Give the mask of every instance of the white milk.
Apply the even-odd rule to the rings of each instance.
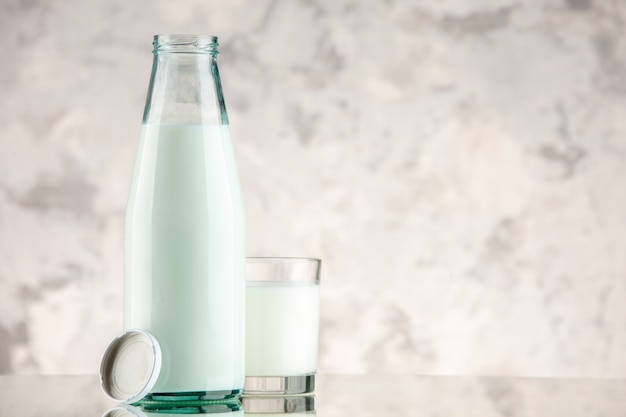
[[[319,285],[310,283],[264,281],[246,282],[246,376],[297,376],[316,372],[317,366],[319,323]]]
[[[244,285],[244,213],[230,135],[228,126],[184,125],[144,125],[142,132],[126,215],[126,248],[124,329],[139,328],[151,332],[160,343],[163,353],[163,367],[153,392],[218,391],[243,389]]]

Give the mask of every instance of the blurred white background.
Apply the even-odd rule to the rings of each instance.
[[[220,66],[246,202],[249,255],[315,256],[323,259],[322,334],[319,371],[347,373],[406,373],[626,378],[626,151],[626,3],[620,0],[464,1],[367,0],[149,1],[95,0],[1,0],[0,13],[0,373],[96,373],[104,347],[122,328],[123,218],[150,71],[152,34],[161,33],[206,33],[220,36]]]

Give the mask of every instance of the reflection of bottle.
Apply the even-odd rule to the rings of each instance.
[[[209,405],[202,407],[194,407],[174,408],[170,410],[147,411],[139,407],[128,405],[124,405],[110,409],[104,413],[102,417],[169,417],[180,416],[181,414],[195,416],[210,414],[214,417],[221,415],[224,417],[243,417],[244,413],[240,406],[231,408],[221,405]]]
[[[177,35],[157,35],[154,41],[154,61],[136,162],[126,214],[126,243],[124,329],[145,329],[158,340],[163,356],[162,367],[152,393],[172,394],[193,393],[198,398],[223,398],[238,395],[243,387],[244,215],[240,189],[216,59],[218,52],[217,38],[209,36]]]

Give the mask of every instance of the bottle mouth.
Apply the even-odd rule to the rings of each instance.
[[[185,53],[208,54],[218,55],[218,40],[217,36],[207,35],[181,34],[160,34],[154,36],[153,45],[154,47],[153,54],[168,53]]]

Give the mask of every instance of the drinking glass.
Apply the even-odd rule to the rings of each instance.
[[[312,258],[274,258],[247,258],[245,271],[246,283],[246,341],[245,352],[246,356],[244,394],[258,395],[263,394],[277,395],[310,393],[314,391],[317,366],[319,331],[320,269],[321,260]]]

